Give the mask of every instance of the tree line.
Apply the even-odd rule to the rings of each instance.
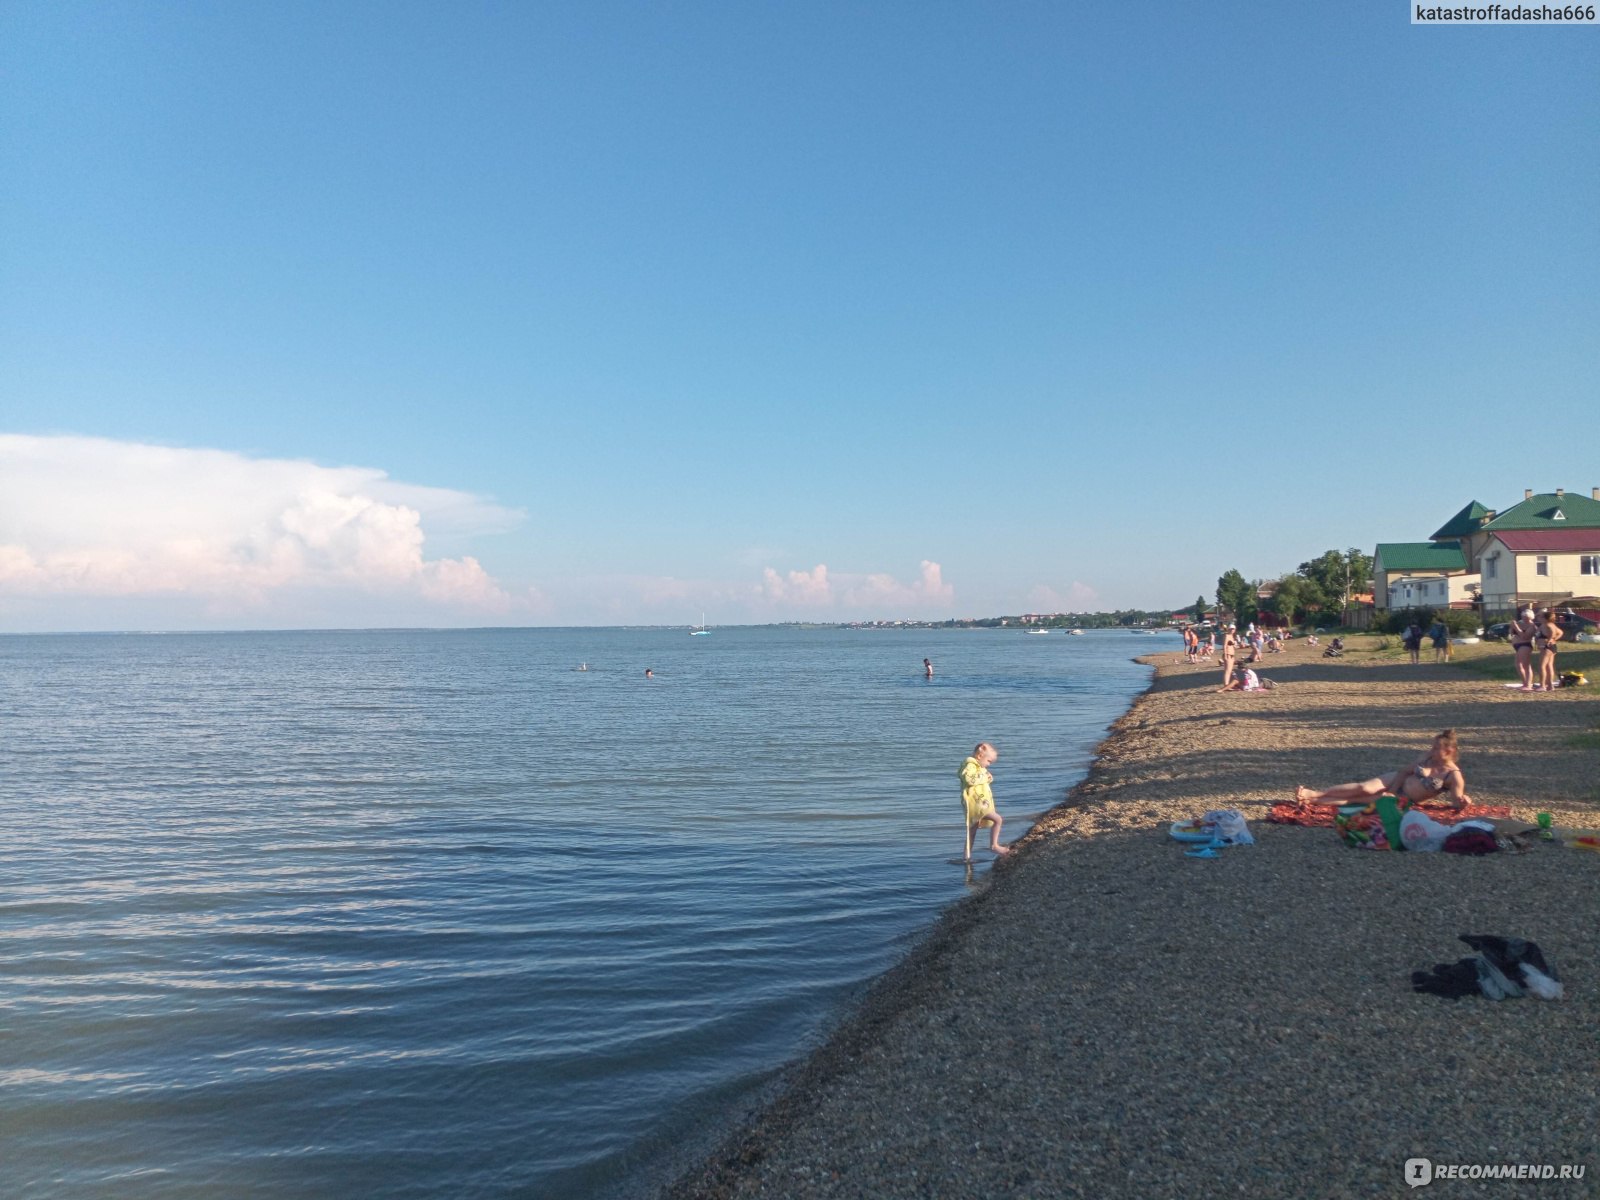
[[[1242,623],[1254,621],[1263,613],[1269,613],[1291,625],[1318,619],[1339,623],[1352,594],[1368,590],[1374,560],[1359,549],[1351,548],[1343,552],[1333,549],[1299,565],[1296,571],[1280,576],[1270,597],[1261,598],[1262,581],[1248,582],[1237,569],[1229,569],[1217,581],[1216,599],[1218,606],[1233,613],[1235,620]]]

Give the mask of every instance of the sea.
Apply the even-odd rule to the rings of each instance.
[[[598,1200],[651,1195],[810,1051],[946,908],[986,883],[990,854],[965,870],[957,767],[979,739],[996,744],[995,791],[1009,841],[1084,776],[1095,745],[1150,677],[1132,657],[1179,645],[1171,634],[787,627],[606,629],[22,635],[0,637],[0,1172],[12,1200],[155,1200],[527,1197]]]

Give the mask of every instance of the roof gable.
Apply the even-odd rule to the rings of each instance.
[[[1482,524],[1482,518],[1488,515],[1489,510],[1475,499],[1456,514],[1431,536],[1431,541],[1452,540],[1466,537],[1478,531]]]
[[[1498,516],[1483,527],[1486,532],[1499,532],[1505,530],[1542,530],[1566,528],[1600,528],[1600,502],[1585,496],[1569,493],[1561,494],[1538,494],[1526,499]]]

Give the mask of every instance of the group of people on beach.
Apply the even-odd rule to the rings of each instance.
[[[1419,664],[1423,640],[1425,636],[1430,640],[1435,653],[1435,662],[1449,662],[1451,658],[1451,648],[1450,631],[1442,616],[1438,616],[1425,634],[1418,620],[1413,620],[1402,635],[1402,643],[1409,655],[1410,661],[1413,665]]]
[[[1184,642],[1186,663],[1194,664],[1211,659],[1216,649],[1216,630],[1209,631],[1204,643],[1200,639],[1198,629],[1193,624],[1182,626],[1181,633]]]
[[[1243,636],[1239,634],[1236,624],[1230,623],[1224,628],[1221,646],[1222,685],[1218,690],[1222,692],[1237,691],[1253,692],[1262,690],[1268,686],[1252,668],[1252,664],[1262,661],[1266,653],[1280,653],[1287,636],[1274,633],[1269,635],[1252,622]],[[1250,650],[1242,665],[1238,657],[1245,646]]]
[[[1515,621],[1508,626],[1507,637],[1515,653],[1517,669],[1523,692],[1552,692],[1557,685],[1555,666],[1558,642],[1563,638],[1563,631],[1555,619],[1553,611],[1548,608],[1539,613],[1536,621],[1533,609],[1529,606],[1520,610]],[[1533,660],[1535,648],[1539,654],[1538,681],[1534,681]]]
[[[1460,812],[1471,803],[1459,761],[1459,744],[1455,730],[1446,728],[1433,738],[1427,753],[1417,761],[1386,774],[1319,789],[1297,786],[1294,799],[1300,803],[1324,807],[1366,802],[1390,794],[1408,803],[1443,803]],[[1536,614],[1526,606],[1508,628],[1508,638],[1516,656],[1522,692],[1552,692],[1556,686],[1555,657],[1563,632],[1550,608]],[[997,854],[1008,853],[1000,841],[1003,819],[995,809],[990,768],[999,754],[990,743],[980,742],[958,770],[967,825],[963,861],[970,862],[974,836],[987,827],[990,831],[990,849]],[[1263,653],[1261,633],[1253,624],[1243,640],[1232,623],[1223,628],[1221,657],[1224,691],[1257,691],[1264,685],[1250,665]],[[1193,625],[1183,629],[1186,662],[1195,663],[1209,656],[1215,645],[1215,632],[1203,645]],[[1427,634],[1433,641],[1437,661],[1449,661],[1449,630],[1441,618]],[[1423,633],[1414,621],[1404,640],[1416,663]],[[1237,662],[1242,640],[1254,651],[1245,664]],[[1337,637],[1327,653],[1336,654],[1342,647]],[[1537,683],[1534,678],[1534,652],[1539,654]],[[924,659],[925,674],[932,678],[932,664]]]

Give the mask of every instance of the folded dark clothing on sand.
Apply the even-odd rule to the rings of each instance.
[[[1546,1000],[1561,999],[1564,989],[1555,970],[1547,961],[1537,943],[1514,937],[1462,934],[1459,939],[1479,952],[1475,957],[1461,959],[1454,963],[1437,963],[1428,971],[1414,971],[1411,976],[1414,991],[1452,999],[1481,994],[1492,1000],[1519,998],[1529,993]]]

